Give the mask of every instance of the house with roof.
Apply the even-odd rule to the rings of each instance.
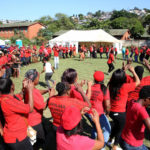
[[[109,32],[111,35],[120,40],[130,40],[130,36],[131,36],[129,29],[110,29]]]
[[[31,39],[32,39],[37,36],[37,34],[40,30],[45,28],[45,26],[38,22],[19,22],[21,23],[17,22],[19,23],[3,24],[1,24],[0,27],[0,37],[7,38],[11,38],[13,35],[14,37],[14,35],[16,31],[21,32],[25,35],[26,38]]]

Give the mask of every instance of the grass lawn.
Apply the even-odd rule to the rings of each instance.
[[[58,70],[55,70],[55,72],[52,77],[56,82],[59,82],[62,74],[65,69],[69,68],[73,68],[77,70],[78,74],[78,79],[79,83],[81,80],[93,80],[93,74],[95,70],[100,70],[104,72],[105,73],[107,73],[108,69],[107,63],[107,59],[106,58],[100,59],[98,54],[98,58],[96,59],[92,59],[88,58],[84,60],[86,61],[79,61],[78,57],[70,59],[60,59],[59,68]],[[13,81],[15,85],[15,91],[16,93],[20,92],[20,91],[22,87],[22,81],[24,78],[25,72],[30,69],[37,69],[40,73],[42,70],[43,66],[44,65],[40,62],[29,65],[29,66],[21,68],[21,73],[19,78],[13,78]],[[45,74],[43,72],[40,77],[40,83],[37,87],[37,88],[42,89],[47,88],[43,86],[45,82],[44,77]],[[122,60],[120,59],[118,59],[116,60],[115,69],[123,67],[122,66]],[[44,116],[46,117],[50,117],[51,115],[49,110],[47,108],[44,112]],[[112,75],[105,75],[105,84],[107,84],[111,76]],[[144,76],[150,75],[149,74],[149,73],[145,68]],[[53,57],[50,61],[52,64],[53,66],[54,64],[54,62]],[[147,146],[149,146],[150,148],[150,143],[147,141],[145,141]],[[48,96],[49,95],[44,95],[44,99],[47,100]],[[142,64],[133,63],[133,66],[140,65]],[[117,56],[121,59],[121,55]],[[86,89],[86,86],[83,88]],[[150,140],[150,137],[149,138]]]

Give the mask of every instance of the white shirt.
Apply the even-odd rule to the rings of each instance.
[[[46,62],[45,67],[45,72],[48,73],[52,73],[53,71],[52,72],[52,67],[50,63],[48,62]]]

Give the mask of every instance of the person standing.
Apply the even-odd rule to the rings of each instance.
[[[125,53],[125,59],[128,60],[129,50],[127,46]]]
[[[9,149],[10,150],[33,150],[33,148],[27,136],[27,122],[26,124],[27,117],[33,110],[33,85],[31,81],[29,80],[24,80],[23,83],[23,88],[26,89],[26,90],[28,94],[28,101],[26,104],[21,100],[14,94],[15,87],[11,79],[0,79],[0,94],[1,92],[0,101],[1,109],[3,113],[4,119],[5,120],[3,132],[3,137],[4,141],[7,145]]]
[[[135,72],[134,68],[131,66],[130,65],[129,70],[133,75],[135,79],[135,82],[130,83],[126,83],[126,76],[125,71],[124,71],[121,69],[117,69],[117,70],[113,72],[112,76],[108,84],[109,88],[111,105],[110,113],[109,115],[113,121],[113,124],[110,136],[109,142],[111,143],[113,138],[115,138],[114,144],[112,148],[112,150],[117,150],[120,138],[123,128],[125,124],[126,112],[126,106],[128,97],[128,93],[134,90],[140,83],[140,81],[136,73]]]
[[[148,150],[148,148],[143,144],[145,127],[147,127],[150,133],[150,118],[146,110],[146,107],[150,106],[150,84],[149,86],[145,86],[140,90],[139,97],[138,101],[133,99],[128,105],[127,110],[126,121],[125,126],[122,133],[120,143],[121,148],[123,148],[123,150]]]
[[[55,69],[58,69],[59,61],[59,50],[57,46],[56,45],[53,47],[54,55],[54,65]]]
[[[125,54],[126,48],[124,46],[122,49],[122,57],[124,61],[125,59]]]
[[[49,89],[51,89],[51,87],[49,83],[49,79],[54,85],[54,80],[51,79],[54,71],[54,69],[51,64],[52,63],[48,62],[48,58],[46,56],[43,60],[43,71],[41,73],[45,72],[45,81]]]
[[[108,59],[109,47],[108,45],[106,48],[106,58]]]
[[[150,54],[150,49],[149,47],[146,51],[146,54],[145,59],[147,59],[148,61]]]
[[[113,71],[115,67],[114,68],[113,62],[115,62],[114,59],[114,53],[111,49],[107,63],[109,68],[108,71],[108,76],[112,70]]]
[[[108,142],[111,130],[110,124],[108,118],[105,116],[109,114],[110,108],[110,98],[109,91],[105,85],[104,84],[104,73],[100,71],[96,71],[93,75],[94,79],[94,84],[92,85],[90,95],[89,93],[88,97],[90,100],[92,107],[93,108],[98,112],[99,116],[99,121],[103,132],[105,144]],[[87,117],[91,123],[93,127],[91,136],[93,140],[94,139],[95,139],[97,135],[95,125],[91,119],[90,114],[86,114]]]
[[[115,46],[115,60],[117,57],[117,53],[118,55],[117,49]]]
[[[99,50],[100,54],[100,58],[102,59],[103,50],[103,46],[100,46]]]
[[[135,62],[138,62],[138,58],[139,52],[137,46],[135,49],[135,53],[134,58]]]
[[[74,44],[73,49],[73,57],[77,56],[76,55],[76,46]]]

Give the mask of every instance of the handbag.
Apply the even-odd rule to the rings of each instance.
[[[28,125],[27,131],[27,135],[29,138],[30,143],[33,145],[35,144],[37,139],[36,140],[37,131],[32,128],[32,127]]]

